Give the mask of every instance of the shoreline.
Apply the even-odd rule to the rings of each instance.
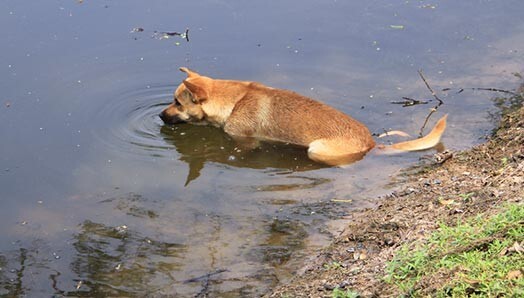
[[[386,283],[383,279],[386,275],[386,263],[390,262],[403,245],[420,242],[439,229],[440,224],[454,225],[458,222],[480,214],[488,215],[501,210],[497,208],[509,202],[522,206],[524,198],[522,187],[524,183],[524,107],[522,107],[522,95],[518,95],[520,99],[516,106],[513,99],[509,99],[513,109],[502,109],[500,122],[492,136],[484,143],[467,150],[454,152],[447,154],[437,154],[432,162],[415,166],[406,170],[405,179],[397,189],[387,196],[378,199],[376,207],[356,211],[350,217],[350,222],[339,236],[335,237],[332,244],[310,259],[292,280],[276,288],[264,297],[334,297],[335,289],[357,293],[357,297],[397,297],[403,294],[395,285]]]

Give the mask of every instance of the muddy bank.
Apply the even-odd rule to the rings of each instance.
[[[524,181],[524,111],[521,92],[518,104],[512,103],[513,110],[502,109],[503,115],[498,128],[487,142],[468,151],[456,152],[437,156],[432,160],[405,171],[404,175],[398,179],[402,186],[388,196],[381,198],[375,208],[367,209],[354,213],[351,218],[351,222],[344,231],[331,245],[309,261],[292,281],[275,289],[266,297],[332,297],[334,288],[350,289],[365,297],[394,297],[400,294],[398,289],[384,281],[386,262],[390,261],[402,244],[413,242],[425,237],[437,229],[439,223],[454,224],[460,219],[464,219],[480,213],[489,213],[496,207],[508,202],[522,202],[524,197],[523,185]]]

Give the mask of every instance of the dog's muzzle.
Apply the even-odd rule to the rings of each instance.
[[[164,112],[163,110],[162,112],[158,114],[158,115],[164,123],[166,122],[167,118],[167,117]]]
[[[176,124],[185,122],[185,121],[176,116],[171,116],[166,113],[164,112],[166,111],[163,111],[158,115],[162,121],[166,124]]]

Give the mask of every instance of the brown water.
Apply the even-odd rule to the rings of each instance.
[[[517,85],[524,60],[524,1],[328,1],[289,1],[274,3],[263,1],[72,1],[23,1],[7,0],[0,2],[0,25],[4,32],[0,60],[0,278],[0,295],[37,297],[54,296],[142,296],[155,293],[191,297],[207,294],[214,297],[257,296],[290,277],[305,255],[325,245],[353,209],[372,205],[374,197],[388,192],[388,184],[400,169],[412,165],[429,152],[392,156],[371,156],[344,168],[323,167],[308,160],[303,148],[268,143],[252,150],[245,150],[217,128],[185,125],[165,127],[157,115],[169,101],[176,85],[184,78],[177,68],[185,65],[211,77],[259,81],[272,86],[289,89],[323,101],[361,120],[375,133],[401,128],[415,136],[433,103],[404,108],[390,103],[403,97],[432,100],[431,95],[417,75],[419,68],[445,103],[436,116],[449,113],[449,128],[443,140],[447,148],[462,149],[479,143],[493,126],[493,92],[467,90],[457,93],[460,88],[482,87],[510,89]],[[189,39],[160,32],[183,32],[189,27]]]

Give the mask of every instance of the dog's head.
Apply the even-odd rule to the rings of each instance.
[[[205,119],[206,115],[202,106],[202,103],[207,100],[208,96],[207,91],[211,87],[212,79],[200,75],[182,66],[181,71],[187,73],[188,77],[179,85],[174,94],[174,101],[158,115],[166,124],[189,123],[206,123]]]

